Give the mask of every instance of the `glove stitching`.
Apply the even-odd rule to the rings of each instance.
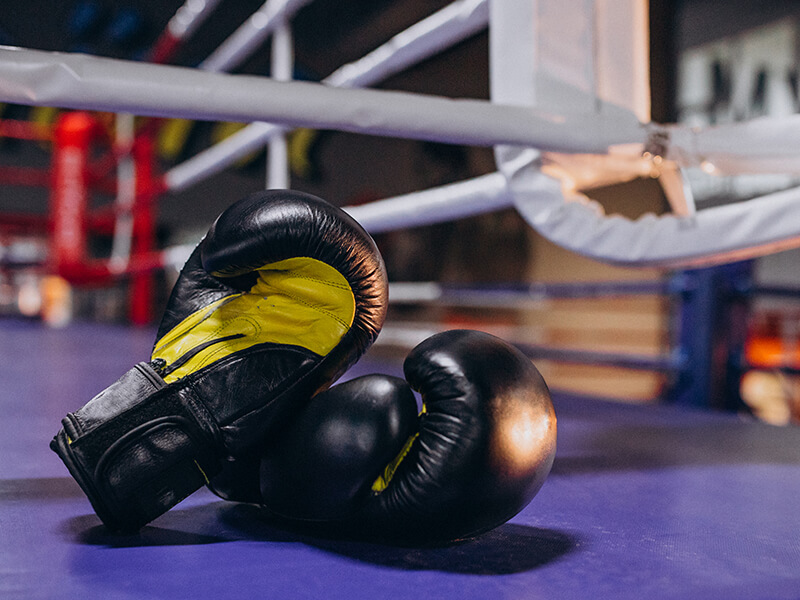
[[[235,315],[221,323],[217,329],[208,336],[209,339],[221,334],[229,325],[239,319],[243,319],[252,325],[255,329],[255,337],[259,336],[262,330],[260,324],[254,319],[248,318],[243,315]],[[204,355],[196,369],[199,370],[216,361],[215,356],[222,353],[228,349],[224,346],[219,346]]]
[[[284,272],[284,278],[292,278],[310,281],[321,284],[328,287],[352,292],[352,288],[348,282],[343,284],[289,270]],[[349,329],[350,325],[335,314],[309,302],[282,289],[281,293],[293,300],[310,308],[331,318],[341,325],[346,329]]]
[[[218,438],[218,431],[219,425],[203,401],[201,400],[193,382],[188,382],[188,385],[183,388],[184,393],[181,398],[190,409],[189,413],[194,419],[199,424],[206,429],[211,431],[214,438]],[[178,393],[180,396],[180,389]]]
[[[227,350],[223,347],[219,347],[206,354],[196,369],[199,370],[217,361],[216,355],[221,354]]]
[[[215,329],[211,331],[199,341],[202,342],[212,339],[220,335],[233,323],[237,320],[242,319],[248,322],[255,330],[252,334],[248,334],[248,337],[252,336],[259,337],[263,329],[260,324],[256,319],[249,318],[243,315],[236,315],[221,322]],[[284,292],[282,293],[292,300],[332,319],[346,329],[349,329],[349,324],[332,312],[292,294]],[[198,361],[195,371],[201,369],[216,361],[219,354],[223,353],[226,349],[223,345],[203,354],[202,359]],[[346,290],[350,287],[307,276],[297,276],[297,278],[318,282],[339,289]]]
[[[329,287],[335,287],[344,290],[351,290],[349,283],[343,284],[324,279],[319,278],[308,275],[300,274],[292,272],[288,272],[292,274],[290,276],[287,272],[287,277],[291,276],[292,277],[298,279],[302,279],[319,283],[325,285]]]
[[[349,324],[335,314],[317,305],[311,303],[291,294],[286,293],[284,294],[293,300],[310,308],[322,314],[324,314],[343,326],[345,329],[349,329]]]

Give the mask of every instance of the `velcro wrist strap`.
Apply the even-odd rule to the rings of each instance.
[[[165,512],[205,484],[221,467],[218,449],[216,425],[202,403],[197,400],[190,385],[182,381],[166,386],[148,365],[144,363],[136,366],[82,409],[67,416],[63,421],[64,428],[57,434],[51,445],[65,463],[88,497],[101,520],[112,530],[135,531]]]

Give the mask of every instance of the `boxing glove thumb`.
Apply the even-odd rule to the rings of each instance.
[[[412,391],[403,379],[381,375],[368,375],[335,386],[317,395],[299,416],[273,444],[260,462],[260,492],[262,502],[276,515],[293,520],[321,523],[347,521],[367,501],[371,493],[370,487],[416,432],[418,424],[417,403]]]

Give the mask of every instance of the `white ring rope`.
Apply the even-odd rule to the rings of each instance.
[[[332,88],[318,83],[300,82],[277,82],[265,77],[204,72],[189,68],[148,64],[76,54],[56,53],[7,47],[0,47],[0,101],[77,109],[125,112],[154,117],[173,117],[217,121],[268,121],[279,124],[466,145],[489,146],[500,144],[526,145],[561,152],[605,153],[610,146],[627,143],[646,143],[648,130],[623,110],[600,119],[592,115],[567,116],[538,113],[525,107],[496,105],[486,101],[449,98],[393,91]]]
[[[709,208],[684,217],[669,214],[658,216],[652,214],[633,220],[617,215],[605,216],[601,206],[581,195],[566,202],[561,182],[540,172],[540,152],[530,149],[500,147],[497,152],[517,210],[536,231],[559,246],[600,261],[626,266],[653,266],[676,267],[695,266],[741,260],[800,246],[800,188],[793,188],[746,201]]]
[[[323,80],[326,84],[336,87],[369,87],[426,59],[486,29],[489,17],[488,0],[458,0],[436,12],[394,36],[388,41],[360,59],[339,68]]]
[[[508,178],[500,173],[488,174],[477,178],[345,209],[372,234],[458,219],[514,206],[535,230],[557,245],[593,259],[622,266],[688,267],[739,260],[800,246],[800,188],[793,188],[747,201],[703,210],[690,217],[648,215],[634,221],[618,215],[605,216],[600,205],[585,198],[566,202],[560,183],[537,169],[539,154],[534,151],[520,151],[521,157],[515,162],[509,161]]]
[[[263,77],[225,74],[212,71],[232,68],[309,0],[270,0],[197,69],[151,65],[103,58],[0,47],[0,101],[93,110],[107,110],[153,116],[255,123],[166,175],[167,189],[178,189],[256,149],[290,125],[470,145],[495,147],[500,171],[477,179],[347,209],[372,232],[408,227],[514,206],[545,238],[576,252],[617,264],[679,266],[744,258],[800,245],[800,187],[742,202],[698,211],[688,216],[647,216],[635,221],[606,215],[591,201],[566,202],[561,182],[541,173],[541,151],[636,156],[643,148],[654,149],[675,167],[700,166],[726,173],[778,172],[800,174],[800,115],[704,128],[639,123],[629,111],[604,102],[598,113],[550,114],[533,108],[387,91],[343,89],[369,85],[483,29],[488,18],[487,0],[459,0],[397,36],[369,55],[332,73],[322,84],[302,82],[279,83]]]
[[[747,121],[697,128],[680,125],[673,125],[662,128],[668,137],[666,158],[686,167],[709,167],[723,174],[752,173],[783,173],[800,174],[800,113],[781,117],[763,117]]]
[[[448,221],[507,208],[513,206],[513,198],[508,192],[505,177],[498,172],[461,182],[355,206],[344,208],[368,231],[373,234],[394,230]]]
[[[177,40],[183,40],[189,38],[214,10],[221,0],[187,0],[176,12],[169,21],[166,28],[170,35]]]
[[[290,20],[299,9],[308,4],[311,0],[268,0],[255,13],[230,36],[208,57],[199,65],[199,69],[212,72],[218,72],[231,71],[247,58],[279,27]]]
[[[290,188],[290,173],[288,141],[284,133],[271,137],[268,143],[267,154],[266,179],[265,183],[267,188]],[[271,65],[272,77],[279,81],[288,81],[292,79],[294,64],[293,39],[291,28],[288,23],[284,23],[275,30],[272,40]]]
[[[488,0],[458,0],[396,35],[388,41],[360,59],[340,67],[321,82],[332,87],[352,88],[369,87],[426,59],[468,38],[486,28],[488,21]],[[263,122],[255,122],[229,137],[169,170],[165,175],[165,183],[168,189],[179,191],[221,171],[252,152],[260,150],[269,139],[284,130],[280,126]]]

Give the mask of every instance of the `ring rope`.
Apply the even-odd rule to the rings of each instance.
[[[635,221],[603,215],[598,205],[586,200],[568,203],[561,183],[541,172],[541,151],[639,156],[642,150],[656,148],[661,157],[680,167],[708,167],[726,173],[778,172],[800,174],[800,154],[796,142],[800,129],[800,115],[700,128],[639,122],[631,112],[601,103],[597,114],[551,115],[521,106],[500,105],[478,100],[455,100],[409,93],[342,88],[369,85],[371,76],[378,79],[485,27],[487,19],[487,1],[456,2],[402,33],[360,61],[339,69],[321,85],[302,82],[279,83],[262,77],[228,75],[184,68],[130,63],[118,60],[0,47],[0,101],[131,112],[144,115],[212,120],[258,121],[203,155],[222,163],[245,146],[249,152],[291,125],[471,145],[495,146],[501,171],[481,178],[349,209],[361,214],[373,231],[410,226],[513,205],[534,228],[557,244],[598,259],[621,264],[689,265],[745,258],[800,245],[800,234],[797,230],[800,187],[770,194],[736,204],[691,211],[685,216],[650,216]],[[309,0],[268,0],[250,19],[205,64],[233,65],[233,57],[242,57]],[[199,177],[189,173],[188,162],[166,174],[166,189],[179,189]],[[400,199],[412,209],[402,211]]]
[[[360,59],[342,66],[321,81],[331,87],[352,88],[369,87],[426,59],[478,33],[487,27],[489,16],[487,0],[458,0],[408,28]],[[254,122],[222,141],[169,170],[165,175],[165,182],[168,189],[179,191],[221,171],[252,152],[260,150],[268,140],[284,130],[280,126],[264,122]]]

